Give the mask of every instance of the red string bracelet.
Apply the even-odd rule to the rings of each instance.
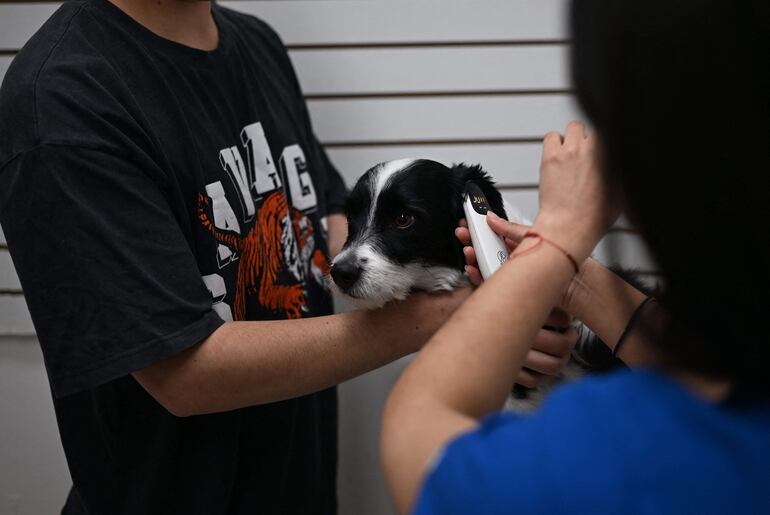
[[[556,243],[550,240],[545,238],[537,232],[531,231],[527,231],[524,235],[522,239],[531,238],[536,238],[540,241],[525,251],[519,254],[520,255],[530,251],[539,246],[542,242],[546,242],[558,250],[565,255],[572,265],[574,269],[576,274],[579,273],[579,267],[577,262],[575,258],[568,252],[562,247]]]
[[[544,240],[541,236],[536,243],[534,245],[527,249],[523,251],[518,253],[515,257],[519,257],[533,251],[543,243]]]

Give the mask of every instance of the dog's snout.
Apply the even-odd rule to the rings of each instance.
[[[331,268],[330,273],[336,285],[344,292],[346,292],[357,282],[361,275],[361,268],[355,260],[351,259],[344,259],[334,263],[334,264]]]

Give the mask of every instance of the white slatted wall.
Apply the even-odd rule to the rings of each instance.
[[[449,163],[461,161],[484,164],[502,187],[506,198],[532,218],[537,210],[537,188],[540,141],[545,131],[563,129],[567,122],[580,116],[571,94],[567,70],[566,0],[294,0],[250,1],[222,1],[222,5],[260,16],[273,26],[287,43],[307,100],[317,134],[349,184],[374,163],[400,157],[426,157]],[[14,2],[0,4],[0,78],[4,75],[15,53],[56,8],[58,3]],[[3,237],[0,241],[0,335],[22,335],[34,333]],[[601,243],[596,255],[606,262],[616,257],[621,263],[651,273],[654,268],[637,236],[622,224]],[[366,506],[366,513],[389,513],[377,471],[363,470],[352,473],[341,470],[341,479],[374,473],[375,478],[342,496],[351,513]],[[387,388],[380,388],[371,399],[359,399],[353,408],[358,416],[379,418],[365,406],[381,406]],[[359,449],[369,467],[376,467],[376,448],[367,445]]]

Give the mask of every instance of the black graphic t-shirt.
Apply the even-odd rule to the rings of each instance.
[[[285,49],[273,30],[257,19],[216,6],[212,9],[220,34],[218,49],[207,53],[155,36],[106,0],[67,1],[14,59],[0,91],[0,218],[44,354],[61,436],[74,484],[64,512],[91,515],[330,513],[335,511],[336,437],[336,394],[333,389],[297,399],[218,414],[178,418],[165,411],[130,374],[199,343],[226,321],[301,318],[332,313],[332,304],[322,280],[327,269],[325,216],[341,211],[346,189],[312,132],[308,114]]]

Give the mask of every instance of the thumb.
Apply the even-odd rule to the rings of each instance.
[[[528,226],[510,222],[500,217],[491,211],[488,211],[487,216],[487,223],[494,232],[503,238],[518,243],[522,240],[525,234],[529,230]]]

